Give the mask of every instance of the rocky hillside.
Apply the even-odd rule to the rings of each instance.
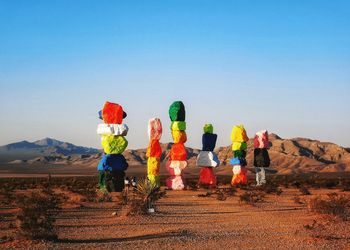
[[[287,173],[310,172],[333,172],[350,171],[350,154],[348,149],[342,147],[332,143],[324,142],[303,138],[283,139],[274,134],[270,134],[269,138],[272,144],[269,152],[272,163],[271,162],[271,167],[278,170],[280,173],[289,174]],[[225,164],[232,155],[231,147],[223,147],[216,150],[216,151],[221,161]],[[248,164],[252,165],[253,159],[253,142],[251,139],[248,143],[248,152],[247,156]]]
[[[99,150],[92,148],[77,146],[73,144],[49,138],[44,138],[44,139],[32,142],[24,141],[19,142],[10,144],[4,146],[0,146],[0,162],[5,162],[17,160],[30,160],[37,157],[46,157],[50,161],[56,157],[60,157],[76,155],[95,154],[99,153]]]
[[[280,174],[285,174],[303,172],[335,172],[350,171],[350,150],[337,145],[336,144],[303,138],[283,139],[274,134],[270,134],[271,147],[269,151],[272,163],[271,167],[277,170]],[[30,159],[24,159],[12,161],[13,164],[24,163],[63,164],[82,165],[89,167],[96,167],[102,155],[96,148],[93,153],[75,154],[59,154],[54,150],[55,154],[40,156]],[[231,174],[231,169],[228,162],[232,155],[231,146],[217,148],[215,151],[222,164],[216,171],[220,174]],[[129,150],[124,152],[124,154],[130,166],[135,165],[145,165],[147,161],[146,153],[146,149]],[[195,163],[199,150],[197,149],[187,148],[188,152],[188,157],[189,167],[195,167]],[[252,167],[253,157],[253,140],[248,141],[248,152],[247,157],[248,163],[248,167]],[[162,144],[163,153],[162,156],[162,161],[165,162],[166,156],[168,154],[172,143]],[[62,147],[62,143],[58,145],[51,145],[51,147]],[[46,147],[48,143],[43,143]],[[90,152],[88,150],[83,152]]]

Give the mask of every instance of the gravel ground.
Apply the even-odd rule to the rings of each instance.
[[[149,216],[112,216],[114,203],[84,203],[82,207],[65,208],[59,215],[56,222],[59,240],[55,242],[29,241],[19,240],[6,241],[0,244],[1,249],[19,248],[24,249],[202,249],[327,249],[350,249],[350,223],[346,222],[327,220],[320,216],[308,212],[306,206],[302,204],[296,204],[293,200],[294,195],[298,194],[298,190],[286,189],[280,196],[274,195],[266,195],[264,203],[259,203],[254,206],[240,203],[238,196],[241,191],[223,201],[217,200],[215,196],[205,197],[198,197],[198,194],[206,194],[205,190],[193,191],[167,191],[167,196],[158,202],[157,213]],[[4,208],[1,212],[1,221],[2,236],[16,229],[7,229],[5,224],[11,221],[11,213]],[[313,194],[321,193],[326,191],[312,191]],[[311,229],[307,229],[307,225],[313,225]],[[122,215],[122,211],[117,211]]]

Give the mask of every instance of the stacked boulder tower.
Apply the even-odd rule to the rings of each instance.
[[[124,188],[125,171],[128,167],[128,163],[122,153],[124,152],[128,144],[128,142],[125,137],[128,132],[128,125],[123,124],[123,120],[126,116],[126,114],[123,110],[122,106],[116,103],[106,102],[103,108],[99,113],[99,118],[103,120],[103,123],[99,124],[97,128],[97,132],[101,137],[101,143],[105,154],[102,158],[98,165],[99,177],[99,185],[100,189],[110,192],[122,192]]]
[[[231,186],[232,185],[244,184],[243,185],[247,184],[247,172],[246,165],[247,167],[246,157],[247,143],[249,139],[246,133],[246,131],[243,125],[238,125],[233,127],[231,135],[232,145],[233,157],[230,161],[230,163],[233,167],[233,177],[231,182]]]
[[[201,167],[198,185],[203,185],[211,187],[215,187],[217,182],[216,183],[216,178],[214,173],[213,168],[218,167],[220,163],[217,155],[213,152],[216,144],[217,139],[217,135],[213,133],[213,128],[212,124],[205,124],[203,128],[204,132],[202,139],[202,151],[198,154],[196,164],[199,167]]]
[[[160,159],[162,154],[162,150],[159,141],[162,135],[162,126],[161,122],[159,118],[153,118],[149,120],[148,127],[148,132],[149,140],[150,140],[146,155],[148,157],[147,164],[147,177],[150,182],[157,187],[160,187],[160,178],[159,174],[160,164]]]
[[[265,169],[269,167],[270,165],[270,159],[268,151],[270,145],[268,137],[268,131],[266,130],[262,130],[258,132],[257,132],[254,138],[254,165],[256,169],[256,178],[257,186],[258,186],[266,184],[266,180]]]
[[[182,170],[187,167],[187,152],[184,143],[187,141],[185,116],[185,108],[184,104],[180,101],[176,101],[171,104],[169,111],[169,115],[171,122],[171,132],[174,143],[171,148],[169,155],[169,159],[166,164],[166,167],[170,175],[167,179],[166,182],[167,187],[174,190],[181,190],[185,188],[182,178]]]

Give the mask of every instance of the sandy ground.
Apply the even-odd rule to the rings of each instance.
[[[206,190],[188,191],[167,191],[166,197],[158,201],[157,213],[149,216],[124,216],[122,211],[118,209],[119,216],[110,215],[115,211],[115,204],[111,202],[99,203],[79,203],[67,205],[57,217],[56,226],[58,233],[59,240],[55,242],[30,241],[26,240],[12,240],[0,244],[1,249],[17,248],[22,249],[350,249],[350,222],[333,221],[309,212],[305,204],[296,204],[292,198],[297,194],[301,194],[297,189],[284,189],[282,195],[267,195],[264,202],[253,206],[239,202],[238,195],[244,191],[239,190],[237,194],[229,197],[224,201],[217,200],[215,196],[205,197],[199,197],[198,194],[205,194]],[[1,218],[0,233],[1,237],[15,233],[15,229],[11,229],[9,225],[14,222],[14,209],[1,208],[0,213]],[[313,195],[330,193],[328,189],[311,190]],[[300,196],[308,200],[311,196]],[[308,225],[313,225],[312,229],[307,229]]]
[[[0,178],[9,178],[18,177],[22,178],[25,177],[47,177],[48,174],[51,174],[53,176],[80,176],[93,175],[97,173],[96,167],[92,168],[81,166],[60,165],[56,165],[52,164],[51,165],[39,164],[0,164]]]
[[[35,178],[42,177],[46,178],[49,174],[53,177],[85,176],[93,176],[99,174],[95,166],[91,167],[82,165],[67,165],[53,164],[49,165],[45,164],[0,164],[0,178]],[[133,176],[144,177],[147,173],[147,166],[143,165],[133,165],[128,168],[126,172],[126,176]],[[183,173],[186,178],[194,177],[198,179],[200,168],[192,166],[185,169]],[[162,164],[160,170],[160,176],[168,176],[168,172],[166,169],[164,164]],[[219,170],[215,169],[216,176],[220,176]]]
[[[0,164],[0,178],[26,178],[47,177],[50,173],[52,177],[65,176],[90,176],[97,175],[98,171],[97,172],[96,166],[91,167],[82,165],[68,165],[52,164],[49,165],[45,164]],[[131,166],[127,169],[126,174],[131,175],[143,176],[147,174],[147,167],[143,165],[134,165],[136,166]],[[163,165],[161,173],[168,175]],[[197,168],[193,169],[197,171],[198,172]]]

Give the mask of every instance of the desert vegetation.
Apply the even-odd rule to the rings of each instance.
[[[119,202],[113,200],[111,194],[97,190],[97,177],[76,177],[16,178],[0,179],[0,217],[1,221],[0,244],[8,244],[28,238],[33,245],[42,244],[37,242],[49,242],[47,246],[69,242],[70,237],[85,237],[79,234],[72,236],[67,232],[72,233],[71,227],[79,232],[80,227],[88,229],[93,222],[89,219],[96,216],[107,223],[112,223],[114,230],[128,230],[126,225],[149,225],[143,230],[156,230],[155,225],[161,225],[164,218],[168,220],[166,225],[177,225],[179,219],[188,233],[186,235],[179,233],[179,237],[195,237],[189,225],[198,223],[195,216],[214,216],[205,218],[209,220],[226,216],[224,221],[237,220],[231,223],[239,223],[239,213],[249,213],[257,210],[263,216],[268,215],[269,208],[276,213],[285,209],[291,209],[291,214],[301,212],[311,219],[305,219],[295,230],[305,230],[312,238],[322,237],[327,240],[327,235],[333,234],[329,225],[339,228],[349,223],[349,181],[348,177],[314,175],[276,176],[268,177],[268,183],[260,187],[255,187],[253,178],[249,180],[249,185],[236,188],[230,186],[230,176],[219,176],[217,188],[209,188],[197,187],[197,178],[186,178],[186,190],[178,192],[174,191],[165,191],[163,187],[157,188],[144,179],[139,178],[136,188],[129,188],[127,192],[123,193]],[[117,216],[110,215],[117,209]],[[230,213],[234,213],[238,215],[230,218]],[[246,215],[254,219],[254,213]],[[288,214],[284,213],[278,218],[283,218]],[[337,236],[341,241],[345,237]],[[163,186],[165,178],[161,179]],[[95,234],[88,236],[93,238]]]
[[[339,194],[332,192],[334,193],[330,193],[325,197],[317,196],[309,200],[308,205],[308,207],[310,211],[322,214],[331,215],[346,221],[350,219],[350,196],[348,195],[341,194],[340,196]]]
[[[239,196],[241,202],[244,202],[251,205],[254,205],[259,202],[263,202],[264,200],[265,194],[260,190],[248,190]]]
[[[19,209],[19,213],[17,215],[17,222],[19,230],[19,234],[29,239],[57,239],[57,235],[54,229],[55,216],[58,212],[60,208],[59,205],[64,197],[57,195],[50,189],[47,189],[42,192],[32,192],[28,195],[21,195],[17,197],[16,203]]]
[[[128,193],[128,198],[123,200],[127,209],[126,215],[130,216],[135,215],[147,215],[151,213],[156,211],[156,201],[160,199],[166,195],[166,191],[161,191],[155,184],[150,182],[146,179],[140,179],[137,183],[137,187],[132,192]]]

